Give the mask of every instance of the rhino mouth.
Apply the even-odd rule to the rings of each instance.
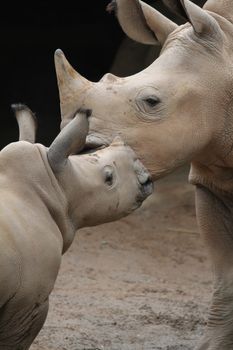
[[[100,137],[91,135],[88,135],[86,139],[86,143],[85,143],[84,147],[80,153],[79,151],[79,155],[90,154],[95,152],[98,150],[103,149],[109,146],[109,143],[103,141]]]
[[[84,148],[84,151],[88,151],[100,149],[104,148],[108,146],[109,146],[110,142],[104,139],[100,136],[91,134],[87,136],[86,141]]]

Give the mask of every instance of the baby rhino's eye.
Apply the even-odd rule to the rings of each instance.
[[[104,169],[104,181],[106,185],[110,187],[111,186],[113,185],[114,181],[114,170],[112,166],[106,166]]]
[[[105,177],[105,181],[110,187],[113,183],[113,174],[108,172],[107,172]]]

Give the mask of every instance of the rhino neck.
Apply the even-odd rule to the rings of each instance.
[[[217,149],[212,146],[212,152],[210,147],[210,153],[203,153],[201,157],[197,158],[192,162],[190,171],[189,180],[192,184],[197,185],[201,185],[206,187],[211,190],[216,191],[224,192],[233,195],[233,142],[229,140],[228,142],[226,141],[227,137],[222,137],[222,141]]]
[[[59,186],[55,177],[52,172],[47,160],[46,148],[40,144],[33,145],[24,141],[12,143],[0,152],[0,185],[4,189],[9,187],[9,191],[13,191],[16,196],[26,202],[26,204],[35,207],[38,217],[43,216],[49,220],[51,219],[57,227],[56,234],[61,242],[62,247],[62,252],[64,253],[72,242],[74,235],[74,230],[66,215],[67,209],[67,202],[65,196]]]
[[[199,184],[209,188],[209,189],[213,188],[229,193],[233,193],[233,136],[233,105],[232,100],[225,104],[225,114],[222,118],[222,123],[218,125],[218,128],[213,138],[206,148],[202,149],[201,152],[192,159],[192,164],[189,179],[192,184]],[[217,115],[218,119],[219,115]]]
[[[51,216],[57,225],[61,233],[63,241],[63,248],[62,253],[65,253],[72,243],[73,241],[76,230],[68,214],[69,210],[68,202],[64,193],[49,165],[47,156],[47,152],[45,147],[37,143],[37,147],[41,157],[47,177],[46,182],[48,185],[48,191],[46,194],[42,193],[42,199],[49,211]]]

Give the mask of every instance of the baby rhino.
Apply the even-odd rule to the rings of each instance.
[[[62,254],[68,249],[74,238],[75,232],[82,227],[95,225],[119,219],[138,207],[152,192],[152,182],[149,174],[137,158],[133,151],[117,138],[109,147],[99,150],[92,154],[77,155],[83,148],[88,130],[88,116],[85,111],[77,113],[75,117],[60,133],[48,149],[40,144],[34,144],[36,124],[32,113],[25,105],[15,105],[14,107],[20,131],[20,141],[10,144],[0,152],[0,317],[0,350],[27,350],[42,327],[47,315],[49,302],[49,296],[54,286],[61,262]]]

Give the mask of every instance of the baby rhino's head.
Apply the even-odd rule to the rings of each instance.
[[[124,144],[120,138],[116,138],[110,146],[92,153],[86,154],[79,154],[84,147],[89,128],[88,117],[88,113],[84,112],[78,112],[74,118],[59,134],[47,151],[48,162],[56,178],[66,197],[68,205],[68,214],[76,229],[85,226],[92,226],[116,220],[128,214],[140,206],[145,199],[152,193],[153,187],[150,175],[143,165],[137,158],[132,149]],[[17,119],[23,136],[28,131],[27,118],[28,122],[32,116],[31,112],[28,108],[21,105],[20,108],[16,108]],[[30,139],[34,139],[28,135],[23,138]]]
[[[73,220],[77,221],[77,226],[92,226],[103,223],[116,220],[128,214],[140,206],[145,199],[152,193],[153,186],[149,174],[142,164],[137,158],[134,152],[119,139],[115,139],[113,143],[108,147],[91,154],[76,155],[70,156],[68,161],[61,174],[60,180],[64,189],[68,194],[71,211],[73,214]],[[80,119],[80,116],[75,117]]]
[[[48,159],[51,167],[68,198],[69,204],[69,210],[76,227],[93,226],[99,224],[116,220],[128,214],[140,206],[145,199],[152,193],[153,187],[150,175],[143,165],[137,158],[134,152],[117,137],[109,147],[87,154],[77,154],[83,149],[89,128],[87,114],[85,112],[77,114],[73,120],[63,129],[50,147],[48,154]]]

